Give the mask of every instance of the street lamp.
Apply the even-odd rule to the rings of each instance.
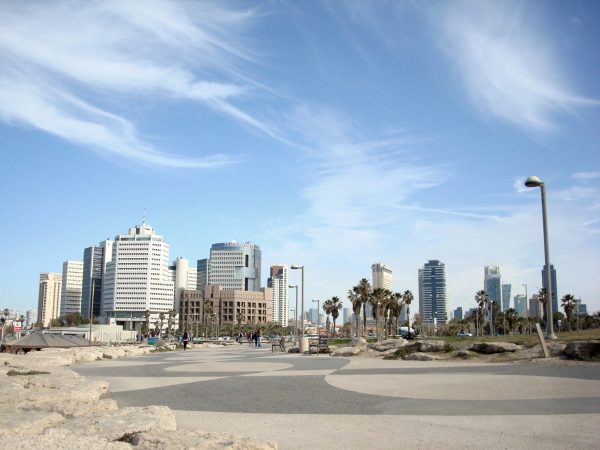
[[[301,269],[301,287],[302,291],[301,300],[301,308],[300,312],[301,316],[301,339],[299,345],[299,352],[302,353],[308,349],[305,348],[305,343],[304,339],[305,335],[304,328],[304,293],[305,289],[304,282],[304,266],[296,264],[292,264],[290,269],[296,270]]]
[[[526,187],[540,187],[541,191],[542,210],[543,222],[544,249],[545,253],[546,289],[546,294],[547,298],[546,303],[547,325],[547,330],[546,338],[549,339],[558,339],[557,338],[553,331],[552,302],[553,297],[552,292],[552,285],[550,275],[550,268],[549,245],[547,220],[545,191],[545,183],[535,176],[529,176],[524,183]]]
[[[295,334],[295,344],[297,344],[298,340],[298,322],[297,318],[298,312],[298,285],[289,285],[288,288],[294,288],[296,293],[295,300],[294,320]]]
[[[313,299],[312,302],[317,302],[317,336],[320,336],[320,300],[316,299]]]

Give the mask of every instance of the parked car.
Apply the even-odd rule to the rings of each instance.
[[[471,333],[462,331],[457,334],[458,337],[471,337],[474,335]]]

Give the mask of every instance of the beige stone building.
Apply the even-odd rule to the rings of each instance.
[[[238,315],[242,325],[250,324],[257,325],[273,321],[272,288],[263,288],[259,291],[226,290],[218,285],[208,285],[202,290],[183,290],[180,295],[179,311],[181,324],[183,329],[192,329],[195,324],[204,324],[211,310],[214,318],[218,319],[220,325],[238,325]]]
[[[62,273],[41,273],[40,276],[38,302],[38,323],[43,327],[48,327],[52,319],[59,317],[60,313],[60,309],[62,285]]]

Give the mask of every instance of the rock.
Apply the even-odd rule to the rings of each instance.
[[[521,346],[512,343],[500,342],[480,342],[472,345],[469,349],[478,353],[491,354],[497,353],[512,352],[522,350]]]
[[[419,341],[413,342],[417,352],[444,352],[445,350],[444,346],[444,342],[440,341],[429,341],[425,340],[423,341]]]
[[[133,436],[131,443],[137,447],[147,450],[178,449],[212,449],[251,450],[272,450],[277,449],[277,445],[272,443],[259,441],[253,439],[230,435],[223,433],[214,433],[199,431],[181,431],[172,432],[159,432],[155,431],[146,433],[139,433]]]
[[[581,359],[600,358],[600,341],[577,341],[575,342],[571,342],[567,344],[564,350],[564,354],[570,358]]]
[[[391,349],[396,349],[405,345],[406,345],[407,341],[402,338],[396,339],[389,339],[377,342],[373,344],[369,344],[368,347],[379,352],[383,352],[387,351]]]
[[[91,435],[90,436],[75,434],[67,430],[59,428],[51,428],[44,430],[42,434],[22,436],[11,436],[2,440],[2,448],[14,450],[48,449],[59,450],[132,450],[132,446],[124,442],[110,442],[106,439]]]
[[[366,339],[362,337],[356,338],[358,337],[354,337],[351,342],[350,346],[355,347],[367,347],[368,345],[368,343]]]
[[[547,342],[547,347],[552,357],[561,356],[563,356],[567,345],[562,343],[554,342]]]
[[[51,412],[43,412],[33,411],[25,413],[21,413],[17,410],[0,410],[0,423],[3,425],[0,428],[0,441],[4,442],[4,438],[18,436],[27,436],[41,433],[45,429],[56,425],[65,420],[63,416],[57,413]]]
[[[475,353],[468,350],[460,350],[455,353],[455,356],[464,359],[468,359],[473,357],[474,355],[475,357]]]
[[[364,349],[359,347],[343,347],[335,349],[331,352],[331,356],[347,357],[348,356],[355,356],[361,353]]]
[[[433,361],[439,360],[443,359],[436,355],[432,355],[424,353],[412,353],[402,357],[402,359],[406,360],[421,361]]]
[[[91,414],[75,418],[62,424],[60,428],[78,435],[96,435],[101,437],[110,441],[122,440],[136,433],[152,431],[164,432],[165,431],[174,431],[176,427],[175,417],[169,407],[163,406],[149,406],[147,407],[127,407],[117,411],[106,413],[99,413]]]
[[[102,347],[103,358],[108,359],[116,359],[122,357],[124,357],[126,354],[124,349],[120,347],[104,347],[103,349]]]

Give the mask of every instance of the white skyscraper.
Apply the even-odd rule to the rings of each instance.
[[[424,264],[423,269],[418,269],[419,289],[419,312],[424,323],[429,324],[435,323],[440,324],[446,323],[448,316],[447,308],[448,300],[446,284],[446,269],[445,264],[438,260],[431,260]]]
[[[284,265],[272,265],[270,271],[270,277],[267,284],[269,288],[272,288],[273,296],[273,321],[284,327],[288,325],[289,312],[288,293],[288,267]]]
[[[77,261],[66,261],[63,263],[62,280],[62,288],[60,306],[60,316],[63,317],[67,314],[75,312],[81,312],[82,291],[83,271],[83,262]]]
[[[175,294],[174,301],[174,307],[175,311],[179,311],[179,303],[181,296],[181,292],[184,290],[195,290],[197,286],[197,270],[195,267],[189,268],[189,261],[185,258],[179,256],[170,268],[174,285],[174,290]]]
[[[372,289],[374,290],[379,288],[384,289],[392,290],[392,271],[389,267],[382,263],[376,263],[371,266],[372,270]]]
[[[44,327],[48,327],[52,319],[59,317],[60,311],[60,304],[62,281],[62,274],[58,273],[41,273],[40,276],[38,302],[38,322]]]
[[[145,310],[155,314],[161,312],[167,312],[174,308],[174,285],[172,274],[169,270],[169,245],[148,224],[142,223],[141,225],[131,228],[128,234],[115,236],[112,249],[113,253],[111,261],[107,263],[105,276],[103,282],[103,299],[102,303],[104,315],[123,325],[125,329],[135,329],[135,324],[140,325],[145,319]]]

